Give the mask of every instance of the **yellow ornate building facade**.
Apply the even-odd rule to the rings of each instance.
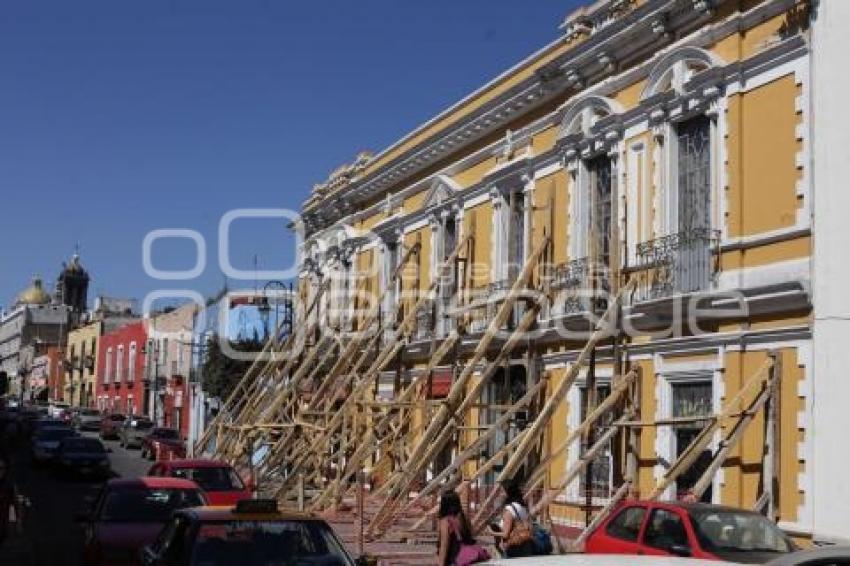
[[[379,450],[370,464],[376,473],[401,467],[470,360],[475,370],[465,389],[476,393],[450,441],[425,469],[425,482],[437,476],[490,426],[500,428],[455,472],[483,489],[497,480],[510,461],[496,461],[486,473],[475,472],[522,436],[566,377],[571,380],[538,441],[539,454],[551,454],[537,497],[547,497],[550,520],[565,527],[584,525],[586,504],[603,509],[627,479],[640,495],[680,496],[696,486],[703,500],[765,510],[764,494],[770,490],[770,511],[784,528],[803,537],[813,536],[812,333],[813,184],[811,166],[811,40],[813,13],[809,2],[789,0],[602,0],[567,17],[560,37],[377,155],[363,154],[316,187],[304,206],[300,306],[308,306],[324,287],[316,309],[302,315],[302,324],[320,324],[318,334],[361,331],[371,307],[379,307],[381,332],[388,337],[416,304],[415,325],[376,382],[373,399],[393,400],[423,371],[429,375],[402,435],[405,448],[395,455]],[[621,421],[595,421],[593,437],[576,433],[591,411],[613,393],[625,373],[637,376],[620,406]],[[532,272],[525,286],[543,298],[517,300],[480,359],[475,356],[508,294],[529,267]],[[578,359],[604,311],[622,300],[617,328],[597,343],[590,360]],[[765,387],[775,388],[715,468],[708,468]],[[687,470],[665,482],[683,452],[693,445],[699,448]],[[564,482],[564,476],[600,438],[589,466]],[[448,355],[434,363],[434,354],[455,331],[461,334]],[[711,420],[719,423],[703,446],[698,439]],[[513,330],[529,328],[515,341]]]
[[[65,356],[64,368],[65,372],[65,390],[62,400],[76,407],[89,407],[94,406],[94,389],[96,381],[97,357],[97,349],[102,327],[102,321],[94,321],[69,331]]]

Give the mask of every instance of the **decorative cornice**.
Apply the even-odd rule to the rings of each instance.
[[[723,94],[723,85],[745,80],[781,62],[797,58],[808,49],[804,37],[794,36],[777,43],[745,61],[725,65],[720,69],[710,69],[698,74],[685,84],[683,95],[668,91],[645,99],[636,107],[618,114],[615,122],[608,124],[621,132],[645,120],[652,129],[657,124],[669,123],[671,110],[689,97],[693,98],[700,89],[699,97],[709,101]],[[744,29],[763,19],[787,10],[794,0],[774,0],[730,19],[700,30],[700,34],[681,39],[676,47],[687,45],[705,46],[740,29]],[[587,90],[583,94],[605,95],[645,77],[655,65],[670,50],[664,50],[656,56]],[[533,135],[561,121],[564,111],[563,107],[512,133],[511,141],[518,148]],[[529,169],[565,160],[565,152],[570,146],[569,137],[561,139],[553,150],[542,154],[529,156]],[[486,191],[487,185],[482,182],[458,192],[452,203],[443,203],[442,207],[456,207]],[[505,140],[492,144],[463,159],[480,159],[498,152]],[[420,217],[418,211],[409,215],[385,220],[380,224],[399,225]],[[406,197],[422,190],[423,184],[418,182],[395,194],[393,198]],[[378,210],[373,207],[352,211],[347,220],[372,214]],[[597,124],[597,134],[606,125],[601,119]],[[307,211],[306,216],[315,218],[316,211]],[[314,225],[308,234],[324,227]],[[365,188],[361,186],[351,189],[363,192]],[[680,22],[678,16],[673,18],[678,28]],[[546,67],[551,71],[556,61]],[[327,218],[328,224],[336,220]]]
[[[642,47],[657,42],[657,36],[652,31],[652,18],[670,6],[670,0],[650,0],[639,6],[634,6],[631,1],[610,0],[595,4],[589,14],[593,33],[585,40],[539,69],[528,78],[477,111],[430,138],[375,172],[359,179],[354,180],[343,189],[329,194],[321,202],[308,201],[304,215],[308,232],[319,230],[331,223],[347,210],[353,209],[357,203],[372,199],[379,193],[392,187],[438,161],[494,131],[502,129],[520,116],[560,95],[602,78],[613,70],[614,62]],[[690,10],[681,14],[674,23],[678,27],[686,26],[705,16],[701,13]]]

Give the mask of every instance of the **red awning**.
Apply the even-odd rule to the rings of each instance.
[[[453,380],[453,371],[450,369],[446,369],[442,370],[434,370],[431,380],[431,385],[428,397],[430,399],[437,399],[447,397],[451,388]]]

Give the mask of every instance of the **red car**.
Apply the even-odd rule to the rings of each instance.
[[[224,462],[206,459],[181,460],[161,461],[153,465],[147,474],[151,476],[164,476],[184,478],[193,481],[200,486],[211,505],[234,505],[240,500],[252,498],[252,492],[233,467]]]
[[[103,417],[101,421],[100,430],[100,437],[103,439],[118,439],[118,432],[123,423],[126,419],[125,415],[117,413],[113,413]]]
[[[108,481],[102,490],[91,512],[77,517],[84,527],[84,565],[137,565],[140,551],[144,546],[153,542],[173,511],[179,509],[206,505],[207,501],[198,485],[187,479],[142,477],[133,479],[115,479]]]
[[[151,460],[167,460],[185,458],[185,445],[178,431],[170,428],[156,427],[142,439],[141,450],[141,454],[142,458],[147,458]]]
[[[656,556],[680,556],[756,564],[765,563],[798,548],[772,521],[755,512],[729,507],[700,503],[641,501],[629,501],[617,508],[588,538],[585,545],[585,552],[589,554],[630,554]]]

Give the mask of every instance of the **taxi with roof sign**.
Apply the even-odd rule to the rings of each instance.
[[[209,506],[183,509],[175,511],[154,542],[142,549],[140,560],[144,566],[187,566],[191,565],[242,566],[276,564],[344,566],[356,566],[367,563],[362,559],[354,560],[329,525],[323,519],[307,513],[279,510],[276,500],[260,499],[243,499],[234,506]]]

